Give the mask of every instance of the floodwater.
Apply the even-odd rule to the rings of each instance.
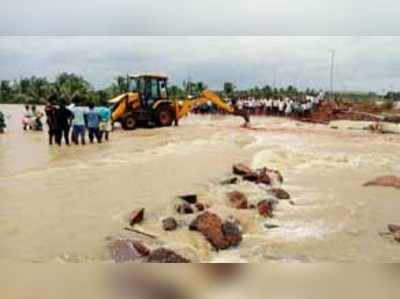
[[[333,129],[327,126],[301,123],[287,119],[252,117],[252,129],[241,129],[242,119],[229,116],[203,116],[193,115],[183,120],[177,128],[140,129],[128,132],[119,130],[112,134],[110,142],[99,145],[49,147],[46,133],[23,132],[20,126],[23,106],[0,105],[0,109],[8,116],[8,133],[0,136],[0,259],[2,274],[10,278],[7,288],[11,299],[23,293],[28,298],[31,291],[18,289],[18,283],[10,283],[22,272],[30,276],[40,267],[43,276],[51,281],[53,273],[62,269],[63,275],[77,281],[79,277],[92,277],[93,268],[110,263],[106,248],[107,240],[118,237],[137,238],[154,245],[161,245],[173,249],[196,262],[258,262],[276,261],[347,262],[400,262],[400,245],[379,235],[389,223],[399,223],[400,191],[390,188],[362,187],[363,183],[378,176],[399,173],[400,136],[374,134],[360,130]],[[162,232],[160,222],[165,217],[175,215],[176,195],[195,192],[201,201],[211,205],[211,210],[225,217],[233,215],[240,220],[244,233],[244,239],[239,248],[218,252],[213,251],[201,235],[183,228],[171,233]],[[285,180],[283,187],[292,195],[294,206],[286,201],[280,201],[273,219],[262,218],[253,211],[238,211],[228,207],[225,193],[232,190],[244,191],[252,202],[268,197],[266,190],[248,183],[224,187],[219,182],[229,176],[232,163],[243,162],[255,167],[265,166],[281,171]],[[127,215],[132,209],[146,207],[146,219],[138,228],[159,237],[156,242],[124,230]],[[193,216],[176,216],[183,225],[189,223]],[[71,293],[60,295],[66,298],[76,297],[78,290],[69,289]],[[269,231],[264,227],[265,223],[277,224],[278,228]],[[78,292],[91,293],[90,284],[86,284]]]

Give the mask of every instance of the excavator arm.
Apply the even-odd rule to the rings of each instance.
[[[175,101],[176,111],[176,117],[178,120],[183,117],[184,117],[194,108],[207,103],[210,102],[219,108],[229,113],[236,115],[242,116],[245,120],[246,124],[250,122],[248,114],[242,111],[237,111],[236,109],[225,102],[217,95],[213,92],[209,90],[205,90],[198,97],[191,99],[186,99],[180,107]]]

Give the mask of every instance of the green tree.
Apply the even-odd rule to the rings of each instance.
[[[11,86],[10,81],[6,80],[2,80],[0,83],[0,97],[3,103],[4,102],[12,102],[13,98],[13,90]]]
[[[234,94],[235,88],[234,84],[230,82],[225,82],[224,85],[224,93],[228,96],[232,96]]]
[[[170,85],[168,89],[169,96],[171,96],[173,98],[177,98],[182,99],[186,97],[186,95],[183,89],[180,88],[176,85]]]
[[[53,85],[53,92],[57,97],[58,101],[63,100],[67,103],[71,103],[74,99],[74,98],[78,98],[84,101],[88,101],[92,100],[90,92],[92,91],[90,84],[82,77],[74,74],[63,73],[57,76],[56,80]]]

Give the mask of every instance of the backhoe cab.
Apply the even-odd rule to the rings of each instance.
[[[176,118],[173,102],[168,97],[167,83],[168,79],[166,76],[154,74],[143,74],[128,76],[128,92],[109,101],[114,104],[113,113],[112,117],[114,122],[116,121],[120,122],[123,128],[129,130],[135,129],[138,125],[149,126],[170,126]]]

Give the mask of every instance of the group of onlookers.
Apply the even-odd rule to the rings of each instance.
[[[319,96],[306,96],[299,98],[284,97],[268,98],[261,98],[257,99],[253,97],[245,98],[239,98],[235,104],[235,100],[228,100],[232,105],[236,105],[239,109],[246,109],[250,114],[257,115],[275,115],[284,116],[307,117],[318,108],[323,98],[320,94]]]
[[[229,99],[228,98],[224,100],[229,104],[239,110],[245,109],[249,113],[253,115],[270,115],[300,117],[306,117],[308,116],[317,109],[323,100],[323,93],[315,96],[308,95],[300,97],[276,97],[266,98],[242,97]],[[210,102],[199,107],[194,111],[197,113],[216,113],[223,112],[217,109]]]
[[[51,146],[55,140],[56,144],[61,145],[63,138],[66,145],[70,145],[70,135],[71,137],[72,143],[86,145],[86,133],[87,131],[90,143],[93,143],[95,139],[100,144],[104,136],[105,140],[109,140],[109,134],[112,130],[111,117],[111,109],[105,106],[97,107],[92,103],[89,103],[87,107],[76,102],[68,107],[61,103],[58,107],[50,102],[45,106],[45,111],[47,118],[47,124],[49,128],[49,143]]]

